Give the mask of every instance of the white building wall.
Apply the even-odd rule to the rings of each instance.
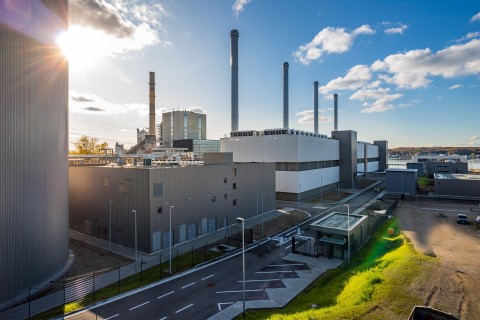
[[[361,142],[357,142],[357,159],[361,159],[365,157],[365,143]],[[363,169],[360,170],[363,171]],[[358,165],[357,168],[358,170]]]
[[[367,144],[367,158],[378,158],[379,156],[379,150],[378,146],[371,144]]]
[[[323,182],[323,186],[339,182],[339,167],[332,167],[328,168],[304,171],[276,171],[276,192],[297,193],[302,192],[321,187]]]
[[[357,175],[359,175],[363,174],[365,168],[364,167],[364,163],[357,163]]]
[[[379,170],[379,162],[377,161],[373,162],[368,162],[367,165],[367,172],[374,172]]]

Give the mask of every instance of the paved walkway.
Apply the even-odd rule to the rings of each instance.
[[[269,288],[265,290],[269,298],[268,300],[262,300],[246,301],[246,309],[282,308],[283,307],[300,293],[309,285],[326,271],[329,269],[335,269],[344,261],[337,259],[330,259],[322,257],[318,258],[309,257],[291,253],[282,259],[289,261],[307,263],[311,270],[297,270],[296,272],[299,278],[287,278],[282,280],[286,288]],[[239,301],[218,313],[209,319],[213,320],[217,320],[232,319],[243,313],[243,301]]]

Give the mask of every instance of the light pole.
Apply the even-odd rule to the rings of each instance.
[[[347,232],[348,250],[348,262],[350,265],[350,255],[351,257],[350,248],[350,244],[349,227],[350,225],[349,220],[350,222],[349,216],[350,206],[347,204],[345,204],[343,205],[347,207]]]
[[[245,290],[245,221],[243,218],[239,217],[237,217],[237,222],[242,224],[242,257],[243,277],[243,318],[245,318],[245,303],[246,299]]]
[[[259,213],[258,208],[259,210],[258,203],[259,191],[257,187],[256,192],[256,212],[257,216]]]
[[[136,210],[132,210],[132,211],[134,214],[134,234],[135,240],[134,238],[135,255],[135,271],[136,273],[137,263],[137,212]]]
[[[111,220],[112,208],[112,204],[113,200],[109,200],[109,249],[111,252]]]
[[[300,209],[301,197],[301,184],[299,184],[299,192],[298,201],[299,199],[298,204],[298,209]]]
[[[263,207],[264,201],[264,197],[266,194],[267,193],[262,193],[262,197],[261,208],[262,209],[261,214],[262,212],[261,221],[261,235],[263,239],[264,231],[263,220],[264,220],[263,216],[264,212],[264,205]]]
[[[321,178],[321,203],[323,203],[323,175]]]
[[[172,231],[172,222],[171,218],[172,208],[174,208],[174,206],[169,206],[169,248],[169,274],[171,277],[172,273],[172,244],[173,240]]]

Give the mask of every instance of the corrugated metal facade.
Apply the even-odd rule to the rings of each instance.
[[[220,229],[226,224],[233,224],[238,216],[248,218],[257,214],[256,194],[265,192],[264,201],[264,212],[275,208],[275,164],[251,163],[249,164],[229,164],[166,168],[122,168],[100,167],[70,167],[70,227],[75,230],[108,240],[110,200],[112,200],[112,242],[129,247],[134,247],[134,217],[132,210],[137,210],[138,250],[149,253],[154,252],[165,246],[165,236],[169,229],[169,206],[176,206],[172,210],[172,224],[174,231],[174,243],[186,240],[181,238],[180,226],[193,226],[196,236],[208,232],[205,228],[205,221],[209,221],[208,228]],[[258,197],[259,208],[261,212],[261,197]]]
[[[67,159],[68,141],[68,66],[55,44],[55,38],[59,32],[66,29],[68,24],[68,1],[37,1],[20,0],[16,1],[0,1],[0,41],[1,45],[0,64],[0,304],[43,282],[62,268],[68,256],[68,163]]]

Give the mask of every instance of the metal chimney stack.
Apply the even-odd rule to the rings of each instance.
[[[238,132],[238,117],[239,119],[238,110],[238,43],[239,33],[237,29],[232,29],[230,33],[231,41],[231,57],[230,61],[231,65],[231,132]]]
[[[288,120],[288,99],[289,101],[288,94],[288,70],[289,66],[288,62],[284,62],[282,65],[283,69],[283,128],[284,128],[288,129],[289,125]]]
[[[338,131],[338,94],[334,94],[334,131]]]
[[[155,136],[155,73],[153,72],[149,72],[149,135],[151,135]]]
[[[320,82],[316,81],[314,83],[314,133],[318,134],[318,124],[319,126],[318,119],[318,87],[319,83]]]

